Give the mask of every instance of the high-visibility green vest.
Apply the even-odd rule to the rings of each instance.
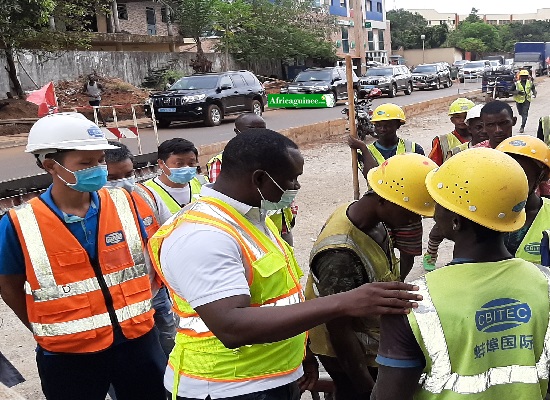
[[[416,147],[415,143],[405,139],[399,138],[397,146],[396,155],[407,153],[415,152]],[[385,161],[384,157],[373,143],[367,145],[368,150],[369,150],[375,159],[378,163],[380,165]]]
[[[272,214],[268,217],[275,225],[279,233],[282,233],[283,223],[284,222],[286,228],[289,233],[292,228],[292,224],[294,216],[290,207],[287,207]]]
[[[453,131],[447,134],[439,136],[440,147],[442,152],[442,161],[445,161],[453,155],[452,150],[457,147],[464,143],[461,140],[457,138]]]
[[[525,94],[516,94],[513,98],[516,103],[523,103],[526,101],[532,102],[532,84],[530,80],[526,81],[525,87],[524,88],[520,80],[519,79],[516,83],[516,90],[525,92],[523,93]]]
[[[498,262],[484,263],[470,263],[450,265],[427,274],[411,284],[419,286],[423,299],[408,317],[409,323],[426,359],[426,363],[414,400],[436,399],[441,400],[487,399],[544,399],[547,390],[550,349],[549,303],[550,269],[516,258]]]
[[[152,179],[145,181],[144,185],[155,191],[161,198],[167,206],[170,212],[174,214],[180,210],[183,205],[181,205],[161,186]],[[189,182],[191,193],[191,200],[193,201],[199,198],[202,185],[207,182],[202,178],[202,183],[200,177],[195,177]]]
[[[545,230],[550,229],[550,199],[542,198],[542,206],[532,223],[516,252],[515,256],[524,260],[538,264],[541,264],[541,259],[540,246],[542,238],[542,232]]]
[[[550,116],[546,116],[541,118],[541,123],[542,125],[544,142],[548,145],[550,146]]]
[[[385,251],[369,236],[356,227],[349,219],[346,213],[350,203],[346,203],[335,210],[327,221],[313,246],[310,256],[310,266],[312,265],[316,257],[327,251],[342,249],[346,249],[357,255],[362,263],[370,282],[400,281],[399,259],[395,258],[391,241],[387,252],[392,256],[390,261]],[[370,366],[376,366],[375,360],[380,336],[378,316],[370,318],[360,318],[357,324],[359,334],[368,336],[368,340],[361,339],[363,343],[368,341],[368,345],[365,349]],[[336,357],[326,325],[323,324],[309,330],[310,348],[315,354]],[[316,287],[317,278],[310,272],[306,286],[306,299],[310,300],[318,297],[318,291]]]
[[[464,143],[463,143],[458,146],[457,146],[450,150],[450,156],[458,154],[458,153],[467,149],[471,147],[471,142],[466,142]]]
[[[271,222],[266,218],[266,224],[278,242],[278,246],[263,232],[227,203],[212,197],[202,197],[190,206],[180,211],[167,225],[163,225],[149,241],[149,250],[153,264],[170,291],[174,302],[174,309],[180,318],[179,326],[175,341],[175,346],[170,355],[168,364],[174,371],[174,386],[172,390],[175,399],[180,374],[197,379],[220,382],[239,382],[290,374],[297,370],[300,366],[305,354],[306,334],[300,334],[288,339],[277,342],[243,346],[238,349],[228,349],[214,335],[187,301],[172,290],[170,282],[164,277],[160,258],[161,244],[178,227],[185,224],[202,224],[216,227],[230,235],[242,251],[242,260],[245,268],[249,267],[247,277],[250,289],[250,303],[252,307],[290,305],[303,301],[299,280],[302,274],[291,249],[282,239]],[[205,251],[208,249],[196,249],[196,251]]]

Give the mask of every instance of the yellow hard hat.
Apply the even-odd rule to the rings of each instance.
[[[401,107],[391,103],[386,103],[379,106],[374,110],[372,119],[371,120],[372,122],[376,122],[390,120],[398,120],[405,124],[406,120],[405,114]]]
[[[526,176],[520,165],[511,157],[497,150],[486,148],[475,148],[463,151],[448,159],[442,166],[428,174],[426,180],[427,190],[434,200],[443,207],[480,225],[499,232],[512,232],[521,228],[526,220],[525,205],[528,194],[528,185]]]
[[[524,69],[525,70],[520,70],[519,75],[520,76],[528,76],[530,75],[528,71]]]
[[[448,116],[449,115],[451,115],[463,113],[467,113],[470,109],[474,107],[475,105],[472,101],[466,98],[458,98],[452,102],[449,108]]]
[[[391,157],[379,166],[370,170],[367,175],[367,180],[373,191],[381,197],[408,210],[421,215],[430,217],[434,215],[435,204],[425,187],[425,178],[429,171],[437,168],[437,164],[428,158],[419,154],[413,153],[406,153]]]
[[[541,163],[550,168],[550,150],[546,144],[541,140],[535,137],[528,135],[518,135],[506,139],[497,146],[496,149],[506,153],[519,155],[533,159]]]

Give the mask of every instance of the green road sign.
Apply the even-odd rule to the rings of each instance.
[[[372,25],[370,21],[369,23],[368,21],[364,23],[364,27],[367,28],[371,28]]]
[[[333,94],[268,94],[268,107],[273,108],[321,108],[334,107],[335,102]]]

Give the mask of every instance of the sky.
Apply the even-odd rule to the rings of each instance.
[[[385,0],[387,10],[398,8],[411,9],[434,9],[439,12],[448,13],[469,14],[470,10],[474,7],[478,9],[480,14],[504,14],[527,13],[534,13],[539,8],[550,8],[550,2],[547,0],[530,0],[524,3],[520,1],[504,0],[464,0],[443,2],[440,0]]]

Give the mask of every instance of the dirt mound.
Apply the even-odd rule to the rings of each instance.
[[[24,100],[16,99],[9,99],[5,100],[0,100],[0,120],[12,119],[31,118],[36,118],[38,113],[38,106],[32,103],[30,103]]]
[[[263,85],[266,91],[266,94],[276,94],[280,93],[280,89],[287,86],[288,82],[280,80],[276,80],[272,81],[267,81],[263,83]]]
[[[126,82],[118,78],[99,76],[99,83],[103,85],[104,91],[102,94],[101,106],[119,105],[142,104],[149,97],[149,93]],[[60,108],[64,111],[74,111],[74,108],[79,107],[88,106],[88,96],[82,92],[87,79],[84,75],[77,79],[68,81],[60,81],[55,84],[56,94]],[[117,108],[117,119],[132,119],[131,108],[128,106],[126,107]],[[94,112],[83,110],[77,110],[88,117],[92,117]],[[138,119],[144,116],[141,107],[136,110]],[[103,114],[107,116],[112,116],[112,109],[106,109]]]

